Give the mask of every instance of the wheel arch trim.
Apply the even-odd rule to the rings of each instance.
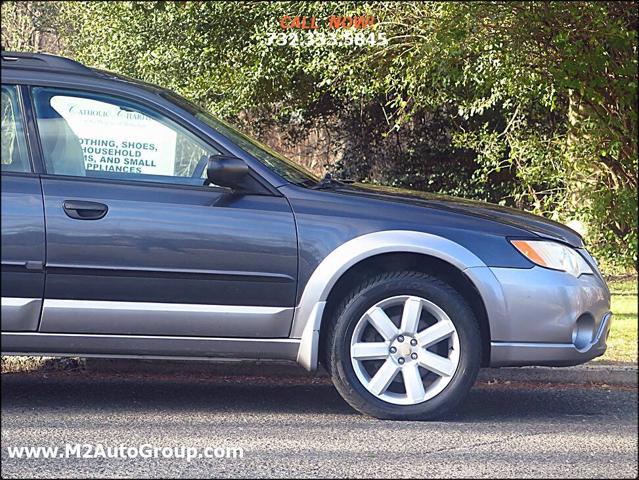
[[[351,267],[368,258],[385,253],[415,253],[435,257],[452,265],[464,273],[479,291],[486,308],[490,325],[494,321],[501,321],[505,316],[505,307],[502,290],[496,278],[482,260],[466,248],[455,242],[440,236],[422,232],[399,230],[373,232],[357,237],[346,242],[335,249],[319,264],[309,279],[303,291],[299,304],[296,308],[290,338],[301,338],[297,361],[301,366],[310,371],[315,370],[318,364],[319,336],[324,311],[329,294],[337,282]]]

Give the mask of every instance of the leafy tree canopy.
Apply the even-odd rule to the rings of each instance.
[[[445,115],[451,131],[446,148],[472,150],[476,159],[472,182],[477,186],[506,171],[514,179],[505,195],[509,200],[560,221],[582,221],[588,243],[609,270],[637,268],[637,10],[635,2],[478,2],[55,2],[60,9],[59,19],[68,53],[86,63],[157,83],[175,90],[227,118],[266,107],[275,119],[296,119],[301,124],[314,118],[324,105],[377,106],[386,124],[384,131],[375,130],[372,138],[411,133],[415,122],[427,115]],[[388,46],[267,45],[267,34],[280,31],[280,17],[303,15],[326,19],[331,15],[375,15],[377,32],[385,32],[389,40]],[[436,174],[444,176],[455,170],[454,166]],[[369,180],[379,180],[371,170],[366,170]]]

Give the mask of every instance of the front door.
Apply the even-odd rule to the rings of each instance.
[[[113,96],[37,87],[31,90],[47,175],[42,176],[47,234],[46,290],[40,332],[225,337],[288,337],[295,302],[297,259],[295,224],[287,199],[264,191],[253,194],[237,194],[221,188],[203,185],[204,166],[209,155],[221,153],[163,114],[131,100]]]

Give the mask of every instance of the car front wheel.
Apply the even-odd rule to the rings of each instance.
[[[406,271],[381,274],[364,283],[352,291],[336,310],[327,341],[326,363],[336,388],[349,404],[362,413],[385,419],[419,420],[440,417],[456,407],[463,399],[474,382],[480,366],[481,352],[480,332],[473,312],[463,297],[453,288],[441,280],[423,273]]]

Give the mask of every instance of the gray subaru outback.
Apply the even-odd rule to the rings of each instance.
[[[344,182],[328,177],[320,179],[189,102],[162,88],[85,66],[69,59],[47,55],[2,52],[2,293],[2,353],[94,357],[213,359],[221,357],[294,360],[311,372],[323,364],[343,398],[359,412],[387,419],[428,419],[442,416],[462,402],[482,366],[569,365],[583,363],[604,353],[611,320],[609,290],[579,235],[569,228],[537,216],[494,205],[411,191]]]

